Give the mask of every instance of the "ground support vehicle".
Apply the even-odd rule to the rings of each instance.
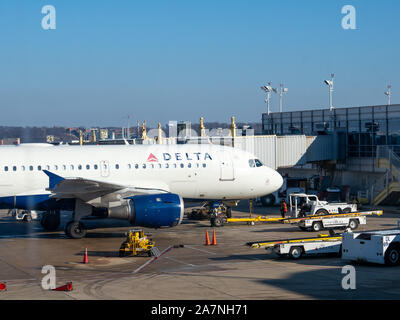
[[[375,215],[379,216],[383,214],[383,210],[377,210],[373,211],[358,212],[337,214],[332,214],[317,216],[309,216],[302,218],[290,218],[282,220],[283,223],[296,224],[301,230],[306,231],[310,230],[313,231],[320,231],[325,228],[325,229],[334,228],[344,228],[357,229],[359,225],[366,225],[366,216],[370,216]]]
[[[357,212],[357,205],[353,203],[342,203],[334,202],[330,203],[326,201],[320,201],[316,195],[300,193],[294,193],[289,195],[289,199],[290,211],[292,217],[304,217],[310,215],[325,215],[335,213],[344,213]]]
[[[15,220],[20,221],[31,222],[29,221],[40,219],[40,215],[37,211],[31,210],[22,210],[12,209],[10,210],[9,210],[8,214],[12,216]]]
[[[126,241],[123,242],[119,250],[119,256],[122,257],[133,254],[131,255],[135,256],[142,255],[150,256],[153,254],[152,248],[154,247],[155,243],[145,235],[143,229],[133,229],[128,232]]]
[[[343,233],[342,255],[342,259],[353,261],[366,262],[389,265],[389,266],[400,265],[400,229],[391,229],[387,230],[383,230],[359,232],[353,232],[349,230]]]
[[[329,235],[319,235],[318,237],[300,238],[296,239],[278,240],[255,242],[247,243],[253,248],[258,248],[262,247],[268,250],[271,250],[281,256],[286,255],[295,260],[300,259],[304,255],[330,254],[339,255],[341,254],[342,235],[332,233]]]

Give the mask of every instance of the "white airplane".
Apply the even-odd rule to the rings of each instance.
[[[183,198],[201,201],[224,201],[256,198],[274,192],[281,187],[283,180],[279,173],[263,164],[250,153],[229,147],[209,144],[157,145],[105,145],[75,146],[43,144],[23,144],[16,146],[0,146],[0,208],[44,211],[41,223],[46,230],[56,230],[60,223],[60,210],[73,211],[73,219],[66,226],[65,231],[68,236],[74,238],[83,238],[86,234],[86,230],[80,219],[89,216],[98,216],[128,220],[132,225],[146,227],[171,227],[181,223],[184,212]]]

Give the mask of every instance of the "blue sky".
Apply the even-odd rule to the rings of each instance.
[[[206,121],[228,121],[233,114],[241,122],[261,121],[261,113],[265,111],[265,96],[259,87],[269,81],[276,87],[282,81],[289,90],[284,99],[284,110],[296,110],[328,107],[328,88],[322,83],[331,73],[335,73],[334,105],[338,107],[383,104],[387,101],[383,93],[388,83],[393,85],[392,103],[400,102],[396,95],[400,90],[400,63],[399,18],[400,2],[396,0],[316,1],[223,0],[105,1],[63,1],[57,0],[35,1],[1,0],[0,5],[0,91],[1,125],[46,126],[125,126],[129,113],[132,126],[138,120],[145,120],[152,125],[173,120],[188,120],[198,122],[199,116],[204,116]],[[356,8],[357,30],[343,30],[341,8],[348,3]],[[52,4],[56,10],[56,30],[42,30],[42,6]],[[272,95],[271,111],[279,110],[279,96]]]

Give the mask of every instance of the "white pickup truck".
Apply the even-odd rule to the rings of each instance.
[[[392,229],[390,230],[367,231],[363,232],[354,232],[348,231],[343,233],[342,246],[342,260],[361,261],[389,265],[400,265],[400,229]]]
[[[319,200],[317,196],[308,194],[300,193],[291,193],[289,197],[290,210],[292,217],[304,217],[310,215],[326,215],[334,213],[346,213],[357,212],[357,204],[347,203],[335,203],[337,202],[330,203],[326,201]]]

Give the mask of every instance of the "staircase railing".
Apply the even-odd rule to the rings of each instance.
[[[377,146],[377,151],[376,156],[378,161],[384,159],[388,162],[387,165],[387,170],[386,174],[381,177],[374,183],[372,195],[373,203],[376,204],[384,200],[390,193],[392,188],[391,187],[393,182],[400,183],[400,158],[394,150],[395,146]]]

